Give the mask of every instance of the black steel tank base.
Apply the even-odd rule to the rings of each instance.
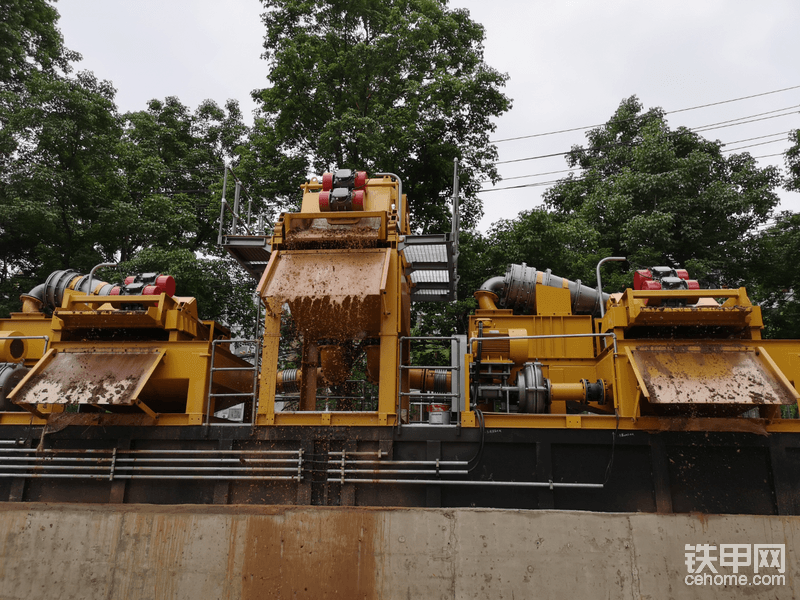
[[[213,425],[206,427],[69,427],[42,435],[42,427],[0,426],[0,497],[1,501],[183,504],[274,504],[344,506],[475,507],[633,512],[789,515],[800,515],[800,498],[791,491],[800,489],[800,440],[796,434],[755,435],[750,433],[648,432],[493,429],[482,430],[432,426],[327,428],[319,427],[253,428],[249,426]]]

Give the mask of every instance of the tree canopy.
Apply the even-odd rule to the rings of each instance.
[[[795,129],[789,133],[789,140],[792,144],[785,154],[786,164],[788,172],[788,176],[786,182],[786,188],[791,191],[800,192],[800,129]]]
[[[5,0],[0,4],[3,63],[0,67],[0,142],[3,151],[0,166],[0,310],[5,313],[19,309],[19,295],[43,281],[52,270],[71,268],[84,273],[100,262],[119,262],[122,275],[143,270],[168,272],[176,277],[180,294],[198,296],[203,318],[220,318],[232,325],[250,326],[253,310],[249,298],[250,283],[216,247],[216,220],[219,215],[223,164],[247,134],[237,102],[229,101],[224,108],[208,100],[193,112],[176,98],[150,101],[145,110],[119,115],[113,85],[85,71],[71,76],[71,63],[80,56],[66,49],[57,26],[58,14],[51,4],[40,0]]]
[[[569,165],[582,169],[581,175],[564,178],[544,194],[545,204],[560,221],[568,220],[580,229],[590,228],[595,234],[595,256],[624,255],[634,267],[661,264],[686,267],[693,276],[714,285],[739,285],[742,280],[741,268],[758,227],[766,223],[778,201],[775,189],[781,182],[779,171],[773,167],[760,168],[748,153],[724,155],[719,142],[708,140],[684,127],[669,129],[661,109],[645,111],[635,95],[623,101],[616,112],[604,126],[588,131],[588,145],[573,147],[567,158]],[[619,288],[621,283],[610,279],[609,283]]]
[[[477,193],[482,179],[496,179],[496,148],[488,142],[488,134],[495,129],[492,120],[510,108],[510,101],[500,90],[507,78],[483,62],[484,28],[470,19],[467,11],[449,9],[445,0],[394,0],[378,3],[361,0],[263,0],[266,31],[263,56],[269,64],[268,87],[253,94],[262,108],[250,144],[257,148],[263,139],[269,146],[264,167],[274,176],[286,171],[279,166],[287,162],[296,175],[287,180],[294,184],[309,171],[318,173],[335,168],[361,168],[402,174],[415,228],[439,230],[449,221],[445,203],[452,187],[452,160],[458,156],[462,164],[463,222],[470,227],[482,215]]]

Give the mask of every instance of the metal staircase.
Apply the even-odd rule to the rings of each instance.
[[[435,234],[406,236],[399,246],[401,252],[408,266],[407,271],[410,275],[411,291],[411,302],[446,302],[455,300],[458,277],[456,273],[456,263],[457,251],[451,234]]]
[[[458,248],[459,226],[459,192],[458,159],[454,159],[451,232],[447,234],[409,235],[398,246],[407,264],[411,287],[411,302],[449,302],[457,299],[457,287],[459,279],[457,268],[459,252]]]
[[[219,220],[219,227],[218,244],[222,247],[256,280],[260,279],[268,263],[271,253],[271,234],[264,231],[262,220],[259,218],[255,233],[250,229],[251,219],[251,200],[248,201],[247,215],[246,220],[240,213],[240,196],[242,184],[226,165],[224,172],[223,193],[221,201],[221,210]],[[225,198],[229,170],[235,181],[235,196],[233,208],[229,205]],[[227,211],[232,215],[232,221],[230,227],[230,233],[225,234],[225,217]],[[245,232],[240,234],[241,229]]]
[[[223,235],[220,244],[254,279],[259,280],[267,265],[271,254],[270,235]]]

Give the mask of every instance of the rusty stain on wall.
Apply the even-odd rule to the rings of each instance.
[[[242,574],[242,600],[252,600],[273,598],[310,599],[340,598],[359,599],[376,598],[376,540],[382,540],[382,517],[379,512],[356,509],[342,509],[335,511],[306,512],[302,518],[289,521],[282,517],[252,517],[248,522],[245,545],[245,556]]]

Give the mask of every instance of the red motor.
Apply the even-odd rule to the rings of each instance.
[[[363,171],[354,171],[347,169],[341,169],[331,173],[324,173],[322,180],[322,190],[319,194],[319,208],[321,212],[336,211],[363,211],[367,178],[367,173]]]
[[[652,268],[637,270],[634,274],[634,289],[647,291],[668,290],[693,289],[700,289],[698,281],[689,279],[688,271],[684,269],[675,269],[668,267],[650,267]]]
[[[120,287],[116,287],[111,291],[111,295],[159,295],[163,293],[169,296],[174,296],[176,290],[176,286],[174,278],[168,275],[160,275],[156,273],[143,273],[126,277],[124,281],[124,286]]]

